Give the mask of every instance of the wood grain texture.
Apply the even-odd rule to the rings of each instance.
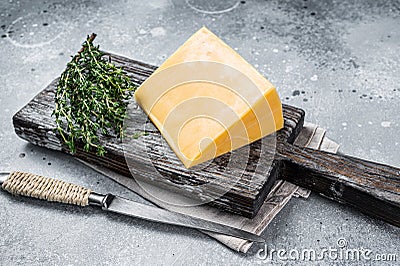
[[[302,127],[304,119],[304,111],[295,107],[284,105],[283,110],[285,122],[284,128],[275,134],[254,143],[237,151],[219,157],[208,163],[190,169],[186,169],[162,138],[159,132],[147,118],[140,108],[133,102],[129,109],[127,134],[144,131],[148,134],[137,139],[126,138],[124,144],[112,137],[103,136],[101,140],[107,152],[104,157],[99,157],[95,153],[83,151],[82,145],[79,145],[75,156],[86,161],[106,167],[121,174],[128,176],[134,175],[136,179],[145,182],[154,182],[166,188],[202,201],[208,201],[214,199],[210,204],[219,208],[248,217],[254,217],[278,176],[280,166],[280,162],[274,159],[277,143],[292,143]],[[50,84],[13,117],[15,131],[22,138],[36,145],[69,153],[68,148],[61,142],[59,137],[54,130],[55,126],[54,118],[51,114],[54,107],[54,94],[57,83],[57,79]],[[157,67],[112,54],[107,54],[115,64],[122,67],[136,85],[140,85]]]

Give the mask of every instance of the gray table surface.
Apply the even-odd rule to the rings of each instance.
[[[18,138],[13,130],[12,115],[62,72],[70,56],[76,52],[87,34],[95,31],[98,35],[96,41],[103,49],[154,64],[160,64],[193,33],[205,25],[222,38],[275,84],[284,103],[295,105],[306,110],[307,121],[317,123],[328,130],[328,136],[340,143],[342,152],[400,167],[400,1],[394,1],[277,1],[205,1],[185,0],[118,1],[6,1],[0,2],[0,137],[0,165],[2,169],[18,169],[58,178],[86,186],[99,192],[110,192],[140,201],[138,196],[121,186],[77,162],[70,156],[33,146]],[[26,264],[75,265],[85,264],[144,265],[236,264],[241,265],[265,263],[256,253],[263,246],[255,246],[245,255],[234,252],[198,231],[174,227],[108,214],[93,208],[79,208],[10,196],[0,192],[0,265]],[[345,239],[348,248],[369,248],[373,254],[395,254],[400,262],[400,229],[364,215],[353,209],[312,194],[308,200],[294,199],[283,210],[264,233],[270,249],[310,249],[337,248],[338,239]],[[326,258],[316,263],[331,263],[358,264],[357,260],[337,260]],[[310,264],[303,261],[288,261],[294,263]],[[272,263],[283,262],[275,257]],[[385,262],[372,262],[380,266]]]

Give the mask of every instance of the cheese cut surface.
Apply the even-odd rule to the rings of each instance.
[[[283,124],[282,106],[278,95],[273,85],[231,48],[206,28],[204,27],[193,35],[146,80],[137,90],[135,94],[135,99],[160,131],[172,149],[187,168],[209,160],[257,140],[282,128]]]

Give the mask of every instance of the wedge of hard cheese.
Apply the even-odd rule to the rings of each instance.
[[[207,29],[203,27],[193,35],[146,80],[137,90],[135,94],[136,100],[162,134],[172,149],[187,168],[209,160],[257,140],[282,128],[283,124],[282,106],[278,95],[273,85],[229,46]]]

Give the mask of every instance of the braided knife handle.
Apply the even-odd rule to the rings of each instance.
[[[2,183],[2,188],[12,194],[16,195],[27,196],[40,199],[82,206],[86,206],[89,205],[89,196],[91,195],[92,191],[83,187],[65,182],[63,181],[23,172],[12,172]]]

